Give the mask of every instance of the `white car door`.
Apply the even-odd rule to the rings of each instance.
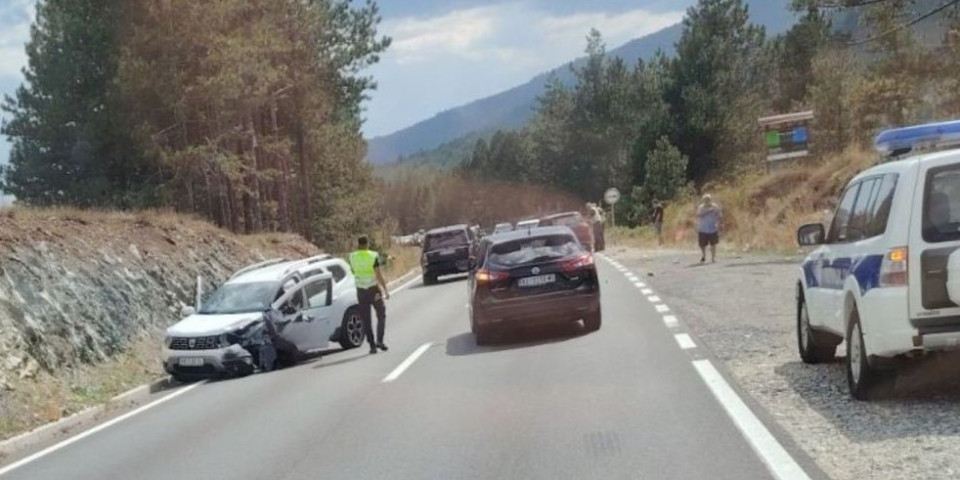
[[[308,350],[322,349],[327,347],[331,336],[339,323],[335,315],[335,310],[333,300],[333,278],[329,273],[308,278],[304,283],[303,288],[306,300],[306,306],[302,320],[306,327],[306,333],[310,346]]]
[[[273,303],[273,307],[283,313],[284,321],[277,326],[278,332],[282,337],[291,342],[301,351],[315,350],[326,346],[326,341],[322,337],[322,333],[328,328],[329,318],[329,306],[328,306],[331,278],[330,274],[320,274],[312,277],[290,289]],[[312,306],[309,301],[319,302],[318,296],[324,297],[323,306]]]
[[[817,328],[825,328],[841,335],[843,334],[843,327],[837,323],[833,306],[835,292],[842,291],[843,285],[841,273],[842,262],[835,261],[843,255],[842,249],[846,242],[847,228],[860,186],[858,182],[847,188],[840,200],[824,244],[815,253],[804,267],[807,279],[806,301],[811,324]]]

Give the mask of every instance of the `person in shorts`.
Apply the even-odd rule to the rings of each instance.
[[[711,194],[705,194],[697,208],[698,226],[698,242],[702,254],[700,262],[704,263],[706,259],[706,252],[708,245],[710,248],[710,253],[711,263],[715,263],[716,251],[716,246],[719,241],[719,234],[722,212],[720,207],[712,198]]]

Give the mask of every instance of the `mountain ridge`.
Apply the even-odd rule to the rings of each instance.
[[[433,116],[390,134],[368,139],[367,161],[373,165],[393,164],[400,157],[418,153],[438,147],[475,132],[491,131],[516,128],[526,124],[533,114],[537,98],[553,74],[564,84],[571,85],[576,80],[570,68],[584,59],[578,58],[550,70],[536,75],[530,80],[513,88],[442,111]],[[648,35],[631,40],[607,53],[608,55],[622,58],[630,64],[648,58],[661,49],[670,56],[674,51],[674,45],[684,30],[681,22]],[[790,0],[759,1],[749,2],[752,22],[765,26],[770,34],[776,34],[786,30],[794,23],[795,17],[788,7]]]

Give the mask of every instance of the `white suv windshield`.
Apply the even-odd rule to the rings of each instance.
[[[215,291],[204,304],[199,313],[204,314],[228,314],[261,312],[268,308],[277,292],[277,284],[273,282],[250,282],[248,283],[231,283],[223,285]]]

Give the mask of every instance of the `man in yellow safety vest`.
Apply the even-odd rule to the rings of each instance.
[[[376,354],[378,349],[385,351],[389,350],[384,341],[386,315],[384,298],[389,299],[389,294],[386,283],[382,274],[380,255],[376,252],[369,249],[369,242],[366,236],[361,236],[358,240],[358,249],[349,255],[349,262],[355,278],[358,302],[365,335],[370,346],[370,354]],[[373,333],[371,313],[371,305],[376,311],[378,321],[376,342]]]

